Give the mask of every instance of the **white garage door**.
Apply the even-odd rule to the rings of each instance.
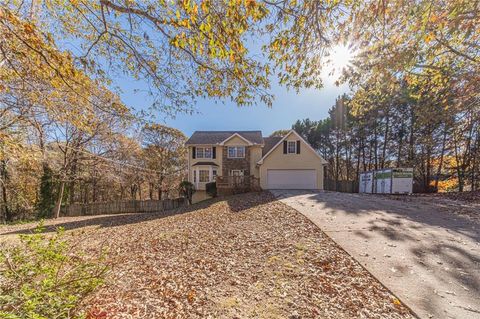
[[[317,187],[316,183],[317,177],[316,170],[291,170],[269,169],[267,172],[267,185],[268,189],[316,189]]]

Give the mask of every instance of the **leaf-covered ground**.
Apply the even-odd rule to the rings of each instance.
[[[390,198],[403,201],[414,202],[420,204],[425,204],[436,207],[441,210],[468,218],[475,221],[480,221],[480,190],[478,191],[456,192],[444,193],[422,194],[400,195],[389,195]]]
[[[103,216],[62,219],[54,223],[73,230],[72,240],[79,241],[94,252],[107,247],[112,268],[108,283],[84,304],[94,318],[356,318],[411,318],[410,312],[374,278],[312,223],[293,209],[275,200],[269,192],[231,196],[225,199],[212,200],[183,209],[179,214],[172,216],[152,214]],[[20,225],[15,228],[0,228],[0,233],[9,233],[27,229],[32,225]]]

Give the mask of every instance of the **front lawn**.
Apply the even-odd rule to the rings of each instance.
[[[183,209],[180,214],[165,217],[159,214],[116,215],[91,217],[63,218],[53,223],[63,226],[73,234],[72,239],[94,253],[103,248],[107,248],[111,270],[107,283],[85,302],[84,307],[99,318],[307,318],[411,318],[410,312],[375,279],[312,223],[293,209],[275,200],[269,192],[231,196],[225,199],[212,200]],[[31,224],[0,228],[0,236],[4,237],[32,228]]]

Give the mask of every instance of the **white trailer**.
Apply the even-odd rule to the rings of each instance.
[[[386,194],[391,193],[392,177],[392,170],[390,169],[383,169],[381,170],[377,170],[375,173],[375,177],[376,193],[379,194]]]
[[[413,168],[393,168],[392,172],[391,194],[409,194],[413,192]]]
[[[413,187],[413,168],[389,168],[373,171],[362,172],[359,177],[359,193],[395,194],[408,194],[412,193]]]
[[[360,173],[359,180],[359,193],[374,193],[374,172],[372,171],[368,171],[366,172]]]

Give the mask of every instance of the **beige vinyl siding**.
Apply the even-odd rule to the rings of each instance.
[[[234,136],[226,142],[225,143],[224,145],[227,146],[246,146],[249,144],[246,141],[241,138],[237,136]]]
[[[262,158],[262,149],[260,145],[255,145],[250,148],[250,170],[252,175],[258,178],[260,177],[260,173],[259,168],[256,163]]]
[[[322,161],[312,149],[302,141],[300,147],[301,151],[300,154],[283,154],[283,142],[275,148],[273,150],[264,160],[262,165],[260,165],[260,185],[263,189],[267,189],[267,170],[272,169],[295,169],[304,170],[313,169],[316,171],[317,181],[317,189],[323,189],[323,166]],[[294,134],[290,134],[286,139],[288,141],[297,141],[298,137]]]

